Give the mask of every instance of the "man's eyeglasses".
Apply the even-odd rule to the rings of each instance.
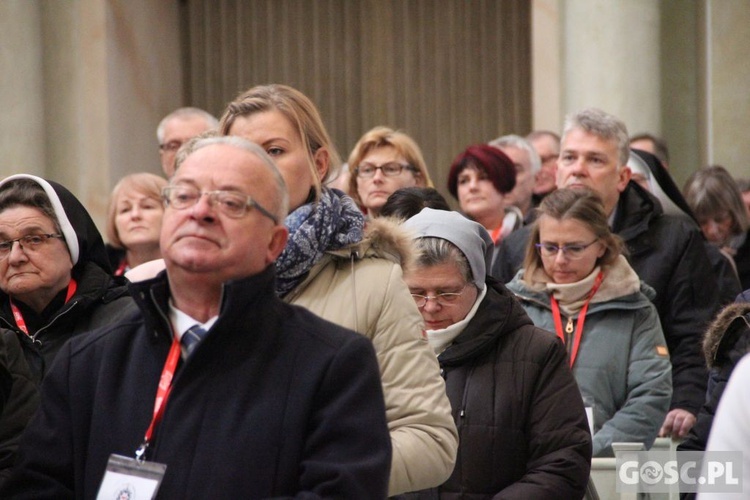
[[[27,253],[38,251],[43,244],[52,238],[65,239],[62,234],[51,234],[30,234],[14,239],[0,242],[0,260],[7,258],[11,252],[14,243],[18,242],[22,250]]]
[[[162,191],[162,196],[166,204],[177,210],[182,210],[190,208],[197,204],[202,196],[208,196],[210,206],[218,206],[219,210],[226,215],[232,218],[238,218],[242,217],[247,213],[249,208],[255,208],[263,215],[270,219],[276,224],[278,224],[277,218],[270,212],[257,202],[250,196],[240,192],[221,190],[209,191],[203,192],[196,188],[191,186],[167,186]]]
[[[598,238],[587,244],[572,244],[559,246],[551,243],[538,243],[534,245],[542,258],[555,258],[561,250],[566,258],[573,260],[581,259],[586,249],[598,241]]]
[[[166,143],[158,145],[161,152],[174,152],[178,150],[182,145],[184,141],[173,140]]]
[[[442,306],[451,306],[455,304],[463,293],[468,285],[468,283],[458,292],[452,292],[440,293],[433,296],[427,296],[413,293],[411,294],[418,308],[423,308],[429,300],[433,300]]]
[[[418,171],[413,166],[409,165],[403,165],[396,162],[391,162],[378,166],[367,164],[363,164],[354,169],[355,175],[360,178],[370,178],[374,177],[377,170],[380,169],[383,175],[387,177],[394,177],[400,175],[404,169],[411,171],[415,173]]]

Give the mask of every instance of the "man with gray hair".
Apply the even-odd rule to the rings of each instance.
[[[532,198],[536,175],[541,167],[541,162],[538,154],[529,141],[517,135],[506,135],[491,141],[489,145],[498,148],[512,160],[516,171],[516,184],[513,190],[505,196],[508,203],[520,209],[523,215],[525,224],[530,222],[533,217],[533,207]]]
[[[624,122],[598,109],[587,109],[566,118],[557,172],[557,188],[587,187],[594,190],[602,197],[613,231],[622,237],[629,251],[629,262],[641,279],[656,291],[655,302],[671,356],[673,383],[672,405],[659,434],[683,438],[695,422],[695,416],[704,402],[707,376],[701,351],[702,331],[718,310],[718,288],[699,228],[689,217],[665,214],[657,198],[631,180],[631,170],[626,166],[629,156],[629,138]],[[529,233],[520,229],[504,240],[491,274],[506,282],[512,279],[522,264]]]
[[[556,178],[557,162],[560,151],[560,138],[556,133],[546,130],[534,130],[525,137],[532,145],[539,155],[541,164],[541,168],[535,177],[535,184],[532,198],[534,206],[538,206],[542,199],[548,194],[556,189]]]
[[[113,326],[78,337],[63,347],[43,389],[40,411],[22,441],[18,466],[0,493],[1,498],[113,498],[124,487],[136,487],[141,498],[178,498],[242,498],[255,497],[386,498],[391,461],[391,447],[377,360],[369,339],[319,318],[305,309],[282,302],[275,292],[275,261],[287,242],[288,230],[283,223],[288,209],[285,183],[269,156],[258,146],[238,137],[218,137],[199,140],[163,192],[165,207],[160,243],[166,269],[154,278],[129,285],[139,309]]]
[[[162,119],[157,128],[157,134],[162,168],[167,178],[174,176],[174,161],[176,153],[182,144],[208,130],[218,128],[218,121],[213,115],[199,108],[191,107],[182,107],[170,113]]]

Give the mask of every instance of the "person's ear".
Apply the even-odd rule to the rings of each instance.
[[[617,173],[618,175],[617,190],[621,193],[624,191],[632,176],[632,172],[630,168],[626,165],[621,167]]]
[[[284,249],[287,242],[289,233],[288,228],[282,224],[274,227],[269,243],[267,254],[267,263],[272,263],[277,259]]]
[[[328,151],[325,147],[321,147],[313,154],[313,159],[318,178],[322,182],[325,178],[329,169],[330,163],[330,155]]]

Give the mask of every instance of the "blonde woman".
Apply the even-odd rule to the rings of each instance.
[[[377,217],[389,196],[399,189],[409,187],[433,187],[421,150],[415,141],[405,133],[382,126],[372,129],[363,135],[352,150],[348,162],[351,173],[349,191],[370,217]]]
[[[351,198],[325,186],[341,162],[313,103],[298,90],[282,85],[262,85],[244,92],[228,105],[218,127],[221,134],[241,136],[262,146],[275,161],[287,185],[289,193],[289,216],[284,221],[290,232],[287,246],[276,262],[277,292],[287,302],[303,306],[325,319],[359,332],[372,340],[378,357],[393,448],[389,495],[438,486],[450,476],[456,456],[457,439],[444,386],[436,360],[423,336],[422,318],[403,281],[401,264],[409,258],[410,242],[392,222],[372,221],[365,230],[365,219]]]
[[[146,262],[160,258],[159,239],[164,208],[161,197],[161,192],[168,182],[161,177],[150,173],[137,173],[123,177],[115,186],[111,194],[107,214],[106,232],[109,246],[120,251],[116,262],[112,262],[115,275],[121,275],[131,268]]]

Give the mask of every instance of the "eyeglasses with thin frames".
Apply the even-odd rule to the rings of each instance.
[[[63,234],[46,233],[48,234],[30,234],[14,239],[0,242],[0,260],[7,258],[11,253],[14,243],[18,242],[23,251],[28,254],[38,251],[49,239],[55,238],[64,239]]]
[[[587,244],[570,244],[561,246],[550,243],[537,243],[535,246],[540,256],[544,258],[555,258],[561,250],[564,257],[572,260],[576,260],[582,258],[586,249],[598,241],[600,240],[598,238]]]
[[[166,204],[177,210],[184,210],[195,206],[203,196],[207,196],[211,206],[218,206],[219,211],[232,218],[239,218],[247,214],[249,208],[255,208],[264,216],[270,219],[278,225],[277,217],[257,202],[249,195],[239,192],[225,190],[203,191],[191,186],[166,186],[162,191],[162,196]]]
[[[363,164],[355,168],[355,175],[360,178],[370,178],[374,177],[377,170],[381,170],[382,174],[387,177],[394,177],[400,175],[404,169],[414,172],[416,172],[415,168],[409,164],[403,165],[396,162],[390,162],[379,166],[368,164]]]
[[[427,296],[413,293],[411,294],[418,308],[424,308],[429,300],[433,300],[442,306],[451,306],[455,304],[463,293],[468,285],[468,283],[466,283],[459,292],[452,292],[440,293],[433,296]]]

